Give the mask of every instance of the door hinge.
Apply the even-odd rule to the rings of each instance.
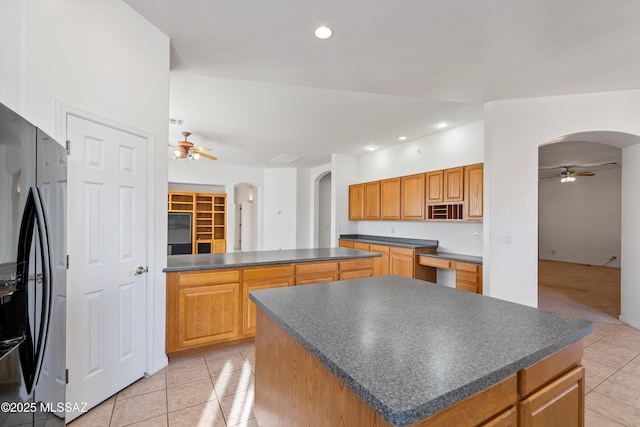
[[[65,384],[69,384],[69,369],[66,369],[65,372]]]
[[[70,140],[66,140],[66,147],[67,155],[70,155],[70,147],[71,143]]]
[[[67,253],[66,258],[66,268],[68,271],[69,267],[69,256]]]

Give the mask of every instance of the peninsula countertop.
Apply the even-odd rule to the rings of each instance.
[[[593,330],[590,322],[563,317],[529,307],[399,276],[382,276],[372,278],[294,287],[252,291],[249,298],[283,329],[386,420],[395,425],[407,425],[422,419],[498,382],[588,335]]]
[[[318,248],[314,249],[303,249],[224,253],[188,255],[172,255],[167,257],[167,266],[162,272],[173,272],[222,269],[229,268],[239,268],[275,264],[284,264],[298,262],[327,261],[332,260],[380,257],[380,254],[345,248]]]

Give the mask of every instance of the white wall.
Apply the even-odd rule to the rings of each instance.
[[[617,131],[630,134],[628,139],[635,143],[640,132],[640,91],[613,92],[492,102],[485,105],[485,200],[483,257],[485,262],[484,283],[490,296],[537,307],[538,169],[538,146],[561,136],[587,131]],[[622,249],[621,253],[623,301],[621,319],[640,328],[640,289],[635,278],[640,277],[640,259],[637,248],[640,237],[640,223],[637,218],[640,161],[637,146],[623,148],[622,173]]]
[[[283,168],[281,169],[264,169],[264,202],[263,219],[264,223],[263,244],[263,250],[295,249],[297,241],[297,189],[297,168]]]
[[[316,227],[316,246],[322,248],[331,246],[331,201],[332,197],[331,192],[331,173],[327,173],[317,180],[316,193],[317,200],[316,211],[317,216]]]
[[[484,121],[478,121],[473,123],[411,141],[399,144],[389,148],[376,151],[362,156],[358,158],[359,174],[356,181],[350,183],[370,181],[459,166],[483,162],[484,156]]]
[[[544,259],[592,265],[603,265],[609,261],[611,256],[616,255],[616,259],[606,265],[620,268],[621,232],[621,168],[597,171],[593,177],[579,177],[573,183],[561,183],[559,178],[539,180],[539,258]]]
[[[60,142],[64,142],[66,128],[58,115],[60,103],[151,135],[152,148],[149,153],[148,218],[149,313],[147,317],[150,329],[148,345],[149,351],[147,371],[154,372],[166,365],[165,345],[165,275],[161,271],[166,265],[166,222],[167,160],[165,143],[168,137],[169,39],[122,1],[99,1],[50,0],[40,1],[0,2],[0,101],[19,113]]]
[[[331,188],[332,199],[331,214],[331,246],[334,247],[338,246],[338,239],[340,234],[350,234],[357,233],[357,223],[353,221],[348,221],[349,207],[349,193],[348,186],[359,181],[359,165],[357,157],[341,154],[332,154],[331,169],[332,173]]]
[[[296,171],[297,176],[296,219],[296,248],[309,248],[313,247],[313,233],[314,229],[313,224],[314,219],[313,200],[313,187],[309,169],[299,168]]]

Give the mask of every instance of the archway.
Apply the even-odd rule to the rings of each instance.
[[[591,131],[566,135],[539,146],[538,223],[538,260],[539,306],[544,309],[599,322],[619,322],[621,307],[622,211],[622,148],[638,143],[638,136],[620,132],[602,131]]]
[[[315,227],[314,233],[315,247],[331,247],[331,172],[329,171],[318,176],[315,180],[315,188],[316,192],[315,203],[315,216],[317,220],[314,221]]]

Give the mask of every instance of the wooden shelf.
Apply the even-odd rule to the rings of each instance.
[[[171,212],[188,212],[192,213],[193,220],[193,236],[192,253],[215,253],[226,252],[226,204],[227,196],[224,194],[202,193],[169,192],[168,199],[168,210]]]

